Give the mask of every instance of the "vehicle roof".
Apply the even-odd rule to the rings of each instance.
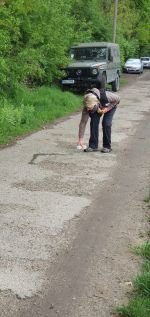
[[[129,60],[128,58],[126,62],[131,61],[131,62],[134,61],[140,61],[140,59],[138,58],[129,58]]]
[[[103,46],[101,47],[109,47],[113,46],[118,47],[118,44],[109,42],[87,42],[85,43],[80,43],[72,46],[72,48],[79,47],[91,47],[95,46],[99,47]]]
[[[150,58],[149,56],[145,56],[143,57],[143,56],[139,58]]]

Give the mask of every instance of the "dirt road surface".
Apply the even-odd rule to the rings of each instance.
[[[13,147],[8,147],[0,151],[0,241],[0,317],[109,317],[115,314],[116,306],[128,301],[129,293],[132,287],[130,282],[139,267],[139,260],[129,251],[129,245],[139,244],[146,239],[146,218],[147,210],[143,200],[150,190],[150,71],[145,71],[142,76],[131,75],[131,83],[119,91],[121,102],[115,116],[113,127],[112,139],[113,151],[109,154],[103,154],[99,151],[94,153],[84,153],[76,149],[77,130],[81,114],[74,115],[19,141]],[[88,141],[89,131],[89,125],[86,130],[86,141]],[[100,130],[100,147],[102,134]]]

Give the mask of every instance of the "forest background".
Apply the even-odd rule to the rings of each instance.
[[[7,130],[15,127],[18,119],[20,127],[24,129],[29,122],[35,113],[35,108],[38,104],[37,99],[39,100],[41,95],[48,99],[54,99],[54,95],[57,94],[58,103],[63,97],[54,91],[52,97],[47,95],[46,87],[53,87],[56,78],[60,78],[60,67],[68,62],[68,50],[72,44],[81,42],[96,41],[112,41],[114,5],[114,0],[26,0],[0,0],[0,97],[1,101],[0,112],[0,143],[5,141],[2,136],[5,129],[9,135]],[[150,26],[149,22],[150,10],[150,0],[118,0],[118,6],[117,29],[116,41],[120,46],[122,66],[127,57],[145,56],[150,55]],[[32,123],[33,127],[40,126],[42,122],[48,121],[52,117],[45,115],[37,125]],[[31,90],[34,86],[41,89],[39,96],[36,89],[36,99]],[[56,117],[61,115],[57,112]],[[14,136],[18,133],[14,131]],[[74,109],[70,107],[71,112]],[[46,106],[46,98],[44,101]]]

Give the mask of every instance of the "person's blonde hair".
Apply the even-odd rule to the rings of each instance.
[[[91,93],[88,93],[84,95],[83,102],[84,107],[90,110],[91,110],[95,107],[94,106],[98,104],[98,100],[96,96],[95,95]]]

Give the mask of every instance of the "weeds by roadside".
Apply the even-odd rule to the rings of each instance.
[[[72,113],[75,111],[79,110],[81,102],[81,97],[74,94],[70,92],[62,92],[59,88],[53,87],[42,87],[35,89],[31,89],[24,87],[19,87],[16,91],[15,97],[11,100],[1,99],[0,116],[0,144],[5,144],[12,140],[14,137],[25,134],[25,133],[32,132],[46,124],[49,123],[58,118],[63,117]]]
[[[117,311],[118,312],[120,316],[127,317],[149,317],[150,315],[150,241],[147,241],[147,242],[140,246],[138,246],[133,249],[136,254],[143,257],[144,261],[141,272],[138,275],[133,282],[134,287],[133,296],[133,297],[127,306],[123,306],[118,308]],[[149,210],[150,208],[150,193],[149,196],[144,200],[147,204]]]

